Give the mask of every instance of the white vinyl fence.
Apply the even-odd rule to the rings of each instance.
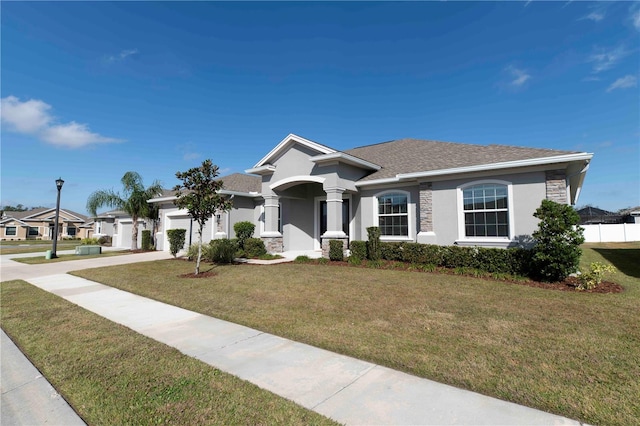
[[[603,224],[581,225],[584,229],[585,242],[619,242],[640,241],[640,223],[625,223],[623,224]]]

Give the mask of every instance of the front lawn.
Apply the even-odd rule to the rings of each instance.
[[[181,353],[177,350],[114,323],[22,281],[10,281],[1,283],[2,308],[1,313],[2,327],[8,334],[89,425],[139,425],[162,424],[186,425],[333,424],[330,420],[284,399]]]
[[[128,250],[123,250],[121,251],[112,251],[104,252],[100,254],[87,255],[65,254],[59,255],[53,259],[47,259],[43,256],[30,257],[22,258],[13,258],[12,260],[23,263],[32,265],[37,264],[54,263],[68,261],[89,259],[103,257],[108,257],[132,254],[132,252]]]
[[[100,268],[76,272],[80,276],[188,309],[438,381],[594,424],[638,425],[640,417],[640,328],[637,321],[640,308],[640,247],[633,247],[613,254],[601,251],[599,246],[584,247],[583,263],[612,260],[621,271],[609,278],[624,286],[625,292],[618,294],[602,294],[554,291],[495,281],[451,275],[306,264],[203,266],[203,272],[209,269],[216,275],[205,278],[182,278],[178,276],[192,272],[193,264],[185,261],[173,260]]]
[[[0,241],[0,255],[43,252],[52,249],[52,241],[42,240],[22,240],[20,241]],[[80,245],[80,240],[62,240],[57,243],[57,251],[74,249],[76,246]]]

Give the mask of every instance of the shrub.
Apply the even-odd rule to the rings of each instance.
[[[329,259],[333,261],[340,261],[344,260],[343,241],[341,240],[329,240]]]
[[[353,258],[353,262],[359,264],[361,261],[366,259],[367,255],[367,245],[365,241],[350,241],[350,250],[351,252],[349,260]]]
[[[370,260],[377,261],[381,259],[380,240],[380,229],[376,226],[367,228],[368,239],[367,244],[367,258]]]
[[[311,262],[311,260],[308,256],[304,255],[299,255],[294,259],[294,263],[302,264]]]
[[[380,248],[381,258],[387,260],[394,261],[398,261],[403,260],[403,248],[404,243],[400,242],[380,242]]]
[[[191,261],[197,259],[198,254],[198,250],[199,244],[195,243],[188,248],[186,257]],[[202,244],[202,259],[211,262],[210,245],[206,244]]]
[[[235,257],[238,247],[237,243],[235,241],[228,239],[215,239],[210,242],[209,247],[208,253],[210,261],[216,263],[221,264],[225,264],[232,263]]]
[[[446,247],[443,247],[435,245],[414,243],[405,243],[402,247],[403,256],[402,260],[409,263],[428,264],[433,264],[437,266],[443,265],[443,258]]]
[[[101,236],[98,240],[98,242],[100,245],[111,246],[112,242],[112,237],[110,236],[108,236],[104,235],[106,236]]]
[[[99,243],[99,242],[98,238],[85,238],[81,240],[81,245],[98,245]]]
[[[595,288],[602,282],[604,274],[608,272],[613,274],[617,269],[611,265],[605,264],[598,262],[594,262],[590,264],[589,272],[582,273],[578,278],[579,282],[578,286],[575,288],[578,290],[590,290]]]
[[[534,212],[534,217],[541,219],[537,229],[532,235],[535,241],[533,249],[533,263],[535,276],[544,281],[561,281],[571,274],[577,271],[581,254],[580,244],[584,243],[583,228],[579,227],[580,218],[576,211],[570,206],[557,203],[550,200],[543,200],[540,207]]]
[[[475,247],[447,246],[443,251],[443,266],[450,268],[477,268],[476,256],[477,248]]]
[[[248,221],[242,221],[234,224],[234,229],[236,237],[238,241],[238,244],[241,249],[244,249],[245,242],[248,238],[252,238],[255,229],[255,225]]]
[[[264,243],[261,239],[257,238],[247,238],[244,242],[244,251],[247,258],[258,258],[263,255],[268,254]]]
[[[148,251],[153,250],[153,248],[151,236],[151,231],[149,230],[142,230],[142,237],[141,246],[142,250]]]
[[[170,252],[175,258],[179,251],[183,248],[185,243],[186,229],[167,229],[167,234],[169,241],[170,248]]]

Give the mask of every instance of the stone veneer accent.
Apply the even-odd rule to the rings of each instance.
[[[433,232],[432,200],[432,182],[421,182],[419,185],[419,198],[420,206],[419,210],[420,214],[419,221],[420,219],[420,232]]]
[[[327,258],[328,260],[329,256],[330,245],[329,241],[334,240],[341,240],[343,243],[343,254],[346,258],[346,253],[345,253],[348,247],[348,238],[338,238],[332,237],[334,238],[324,238],[323,237],[321,246],[322,250],[322,257]]]
[[[265,247],[268,253],[282,253],[284,250],[283,241],[283,237],[261,237],[265,245]]]
[[[546,171],[546,198],[552,201],[562,204],[568,204],[567,190],[566,181],[566,174],[564,170],[555,170],[551,171]]]

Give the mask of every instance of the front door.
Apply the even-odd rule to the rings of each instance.
[[[349,199],[343,199],[342,206],[342,229],[345,234],[349,237],[349,220],[350,216]],[[320,209],[319,213],[320,221],[320,232],[319,237],[321,238],[323,234],[327,231],[327,201],[320,201]]]

